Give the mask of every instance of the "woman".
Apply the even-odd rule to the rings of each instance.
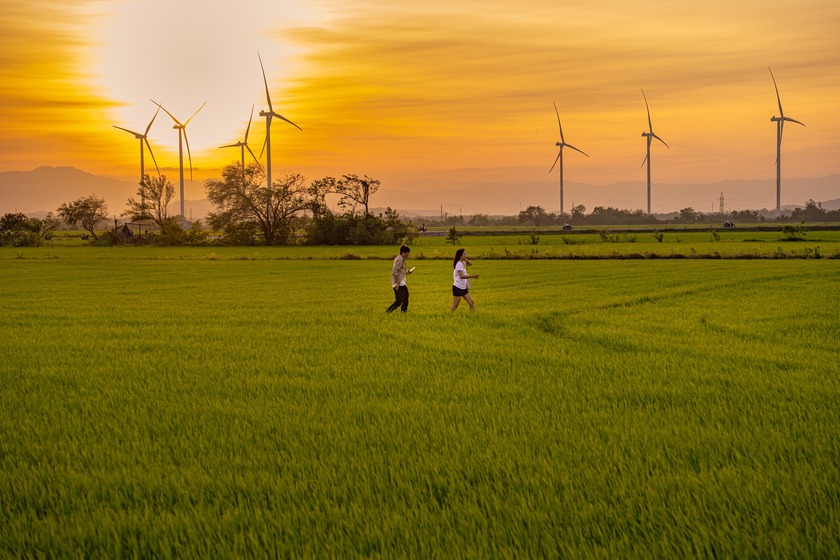
[[[454,271],[453,274],[453,285],[452,289],[453,299],[451,310],[454,312],[458,307],[462,298],[470,305],[470,311],[474,312],[475,308],[473,300],[469,293],[469,279],[474,278],[479,278],[479,275],[469,275],[466,271],[466,266],[472,265],[465,252],[465,248],[457,249],[453,262]]]

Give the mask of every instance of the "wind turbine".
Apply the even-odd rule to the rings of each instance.
[[[178,130],[179,134],[179,156],[180,178],[180,215],[185,217],[184,200],[184,180],[183,157],[183,143],[186,142],[190,167],[190,178],[192,182],[192,170],[191,157],[188,140],[186,133],[186,127],[189,123],[206,104],[206,100],[202,105],[189,119],[182,123],[157,101],[150,100],[169,115],[176,124],[172,127]]]
[[[652,138],[655,138],[664,144],[669,149],[668,144],[653,132],[649,108],[645,93],[642,88],[643,98],[644,96],[645,101],[649,126],[649,131],[641,133],[642,137],[647,137],[647,150],[646,157],[642,164],[643,165],[647,164],[647,213],[651,214],[651,172],[650,174],[651,160],[650,153]]]
[[[272,118],[276,117],[294,126],[302,131],[299,126],[274,111],[270,97],[268,86],[261,57],[258,52],[258,56],[264,80],[267,102],[269,107],[268,111],[262,110],[258,115],[266,118],[266,135],[263,148],[260,155],[261,157],[264,150],[267,154],[267,162],[266,166],[267,172],[267,180],[269,191],[272,187],[271,166],[270,135],[270,130]]]
[[[770,71],[776,93],[780,116],[778,117],[774,116],[770,119],[777,124],[777,140],[776,144],[777,148],[776,171],[776,197],[777,201],[776,210],[777,214],[781,212],[780,204],[781,196],[781,147],[784,122],[787,121],[796,123],[805,126],[804,123],[788,117],[785,117],[783,111],[778,89],[772,70],[768,67]]]
[[[234,144],[222,146],[220,148],[240,147],[241,151],[241,160],[243,183],[245,176],[245,159],[244,155],[246,148],[261,169],[261,166],[257,157],[248,145],[247,141],[253,115],[254,106],[252,104],[251,116],[250,114],[248,125],[246,129],[245,135],[243,140]]]
[[[557,116],[559,130],[560,132],[560,141],[555,144],[559,149],[558,155],[549,171],[549,175],[559,160],[560,186],[560,216],[564,214],[564,196],[563,161],[563,148],[567,147],[579,152],[588,157],[588,154],[573,146],[565,142],[559,115],[556,105],[556,103],[554,103],[555,112]]]
[[[119,126],[113,125],[116,128],[127,132],[134,135],[135,139],[140,140],[140,183],[142,183],[145,175],[144,146],[144,141],[149,151],[159,175],[160,175],[159,168],[154,157],[153,152],[147,138],[148,133],[160,109],[159,107],[145,130],[143,134]],[[141,208],[145,207],[144,193],[141,189]]]

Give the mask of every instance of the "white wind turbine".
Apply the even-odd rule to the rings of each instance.
[[[192,170],[191,157],[188,140],[186,133],[186,127],[189,123],[206,104],[206,100],[202,105],[189,119],[182,123],[157,101],[150,100],[166,112],[176,124],[172,127],[178,130],[179,134],[179,158],[180,180],[180,216],[185,217],[184,198],[184,177],[183,154],[183,143],[186,142],[190,167],[190,178],[192,182]]]
[[[252,104],[251,116],[250,115],[244,138],[243,140],[233,144],[222,146],[220,148],[240,147],[241,151],[241,160],[243,183],[245,176],[245,159],[244,155],[246,148],[251,155],[259,167],[262,168],[258,159],[247,143],[248,136],[252,120],[254,107]]]
[[[560,135],[560,141],[555,144],[559,149],[558,155],[549,171],[549,175],[559,160],[560,188],[560,215],[564,215],[564,184],[563,161],[563,152],[564,146],[579,152],[588,157],[588,154],[573,146],[565,142],[559,115],[556,105],[556,103],[554,103],[555,112],[557,116],[558,124]]]
[[[804,123],[788,117],[784,115],[777,85],[771,69],[768,67],[770,71],[776,93],[780,116],[778,117],[774,116],[770,119],[777,124],[777,139],[776,143],[777,147],[776,172],[776,212],[781,213],[781,146],[784,123],[786,121],[797,123],[805,127]]]
[[[651,159],[650,154],[652,138],[655,138],[664,144],[669,149],[670,149],[666,142],[663,140],[653,132],[649,108],[645,93],[642,88],[643,98],[644,96],[645,101],[649,126],[649,132],[643,132],[641,135],[647,139],[647,150],[646,157],[642,164],[643,165],[647,162],[647,213],[651,214]]]
[[[145,175],[144,142],[149,151],[159,175],[160,175],[159,168],[154,157],[153,152],[147,138],[150,129],[160,109],[159,107],[143,133],[136,132],[119,126],[113,125],[116,128],[134,135],[135,139],[140,140],[140,178],[139,182],[142,183]],[[143,191],[141,189],[141,207],[145,208],[145,203]]]
[[[271,163],[270,136],[270,130],[272,118],[276,117],[294,126],[302,131],[300,127],[288,119],[277,113],[273,109],[268,86],[261,57],[258,52],[258,56],[264,80],[267,102],[269,107],[268,111],[262,110],[258,115],[266,118],[266,135],[263,147],[260,156],[265,152],[267,158],[266,162],[267,178],[267,182],[269,190],[272,188]]]

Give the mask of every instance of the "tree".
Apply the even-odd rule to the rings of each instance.
[[[127,200],[128,209],[126,213],[133,221],[151,219],[160,227],[163,227],[164,222],[169,218],[167,207],[174,195],[174,186],[172,182],[168,181],[165,175],[154,178],[146,173],[138,188],[137,195],[141,200],[136,200],[132,197]]]
[[[695,211],[692,207],[688,207],[680,210],[677,219],[678,222],[685,223],[696,223],[700,215],[699,212]]]
[[[571,219],[578,221],[583,221],[585,218],[586,207],[583,205],[577,205],[572,208],[571,213]]]
[[[107,206],[103,198],[96,197],[96,195],[91,195],[76,200],[69,203],[62,203],[58,209],[58,214],[62,220],[70,226],[81,225],[82,228],[90,233],[94,240],[98,237],[95,232],[96,225],[108,218]]]
[[[486,226],[490,225],[491,221],[487,214],[476,213],[478,214],[473,215],[469,222],[470,225],[479,226]]]
[[[286,174],[272,184],[271,188],[262,185],[263,173],[259,165],[251,164],[246,167],[244,175],[240,164],[231,164],[222,169],[222,179],[209,179],[205,185],[208,200],[218,208],[218,212],[213,212],[208,215],[208,222],[214,229],[241,232],[250,228],[254,228],[261,233],[263,244],[268,245],[290,244],[293,239],[293,221],[297,214],[303,210],[311,207],[311,200],[304,185],[305,179],[300,174]]]
[[[344,175],[342,180],[335,181],[333,178],[333,192],[340,194],[341,198],[338,205],[343,208],[349,208],[351,212],[355,212],[356,205],[361,204],[364,208],[364,216],[370,215],[369,208],[369,201],[371,196],[377,192],[380,186],[381,182],[371,178],[366,175],[362,177],[352,174],[348,175]]]
[[[822,207],[821,203],[816,202],[812,199],[809,199],[806,204],[806,208],[796,208],[791,213],[790,219],[793,221],[799,221],[816,222],[825,221],[826,216],[826,212]]]
[[[45,219],[27,218],[23,213],[6,213],[0,220],[0,245],[15,246],[40,246],[44,239],[50,239],[52,230],[56,227],[56,221],[50,212]]]
[[[550,220],[549,216],[541,206],[530,206],[525,210],[521,211],[518,216],[518,222],[521,224],[530,224],[536,226],[544,225]]]

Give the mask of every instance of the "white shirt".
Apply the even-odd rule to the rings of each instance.
[[[469,289],[469,284],[468,279],[460,277],[459,271],[463,271],[464,275],[467,274],[465,265],[463,261],[459,261],[456,265],[453,274],[453,281],[454,285],[460,289]]]
[[[405,261],[401,254],[395,258],[392,269],[391,283],[393,288],[406,285],[406,275],[407,273]],[[395,284],[395,277],[399,281]]]

